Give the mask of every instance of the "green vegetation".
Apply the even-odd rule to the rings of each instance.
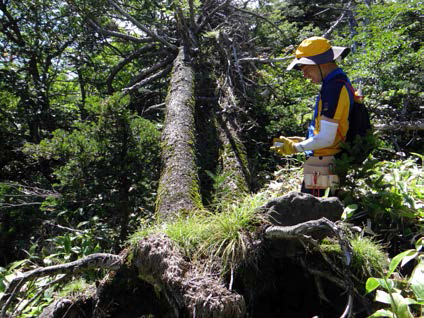
[[[421,0],[380,1],[276,0],[258,1],[256,6],[239,9],[219,7],[224,1],[207,1],[219,11],[214,13],[204,1],[118,1],[124,12],[155,32],[149,33],[129,21],[107,1],[81,0],[39,0],[35,1],[0,1],[0,299],[12,277],[31,269],[73,261],[98,252],[119,253],[128,242],[132,244],[149,234],[162,233],[168,235],[192,260],[220,262],[224,272],[235,267],[245,257],[257,229],[264,222],[256,210],[271,197],[300,189],[302,153],[282,159],[269,151],[272,137],[305,135],[318,87],[302,78],[301,72],[284,72],[296,44],[306,37],[325,34],[335,45],[352,47],[352,53],[339,64],[349,75],[354,87],[361,88],[375,128],[375,149],[362,165],[352,166],[345,157],[339,164],[344,177],[339,197],[347,208],[341,222],[360,229],[361,235],[351,238],[354,253],[352,266],[366,285],[368,293],[377,293],[377,300],[386,305],[373,316],[404,317],[423,314],[422,284],[424,219],[424,163],[422,117],[424,102],[424,49],[423,4]],[[196,73],[191,106],[204,117],[197,128],[208,135],[208,140],[200,140],[193,151],[200,171],[191,171],[202,180],[191,189],[193,199],[202,209],[185,213],[169,223],[163,223],[155,216],[155,203],[168,198],[159,196],[160,158],[160,137],[164,122],[164,103],[169,87],[169,67],[175,57],[175,45],[185,45]],[[102,274],[92,270],[67,287],[60,277],[41,278],[25,285],[24,292],[17,295],[18,306],[12,317],[36,317],[62,288],[72,293],[85,289]],[[247,184],[222,168],[222,156],[230,145],[218,145],[216,128],[218,111],[228,114],[229,123],[240,138],[235,144],[242,155],[235,159],[250,170]],[[237,102],[233,109],[218,109],[220,93],[215,86],[218,78],[233,88]],[[325,239],[320,248],[329,253],[339,253],[339,245]],[[196,35],[186,28],[194,19],[198,24],[203,18],[205,23]],[[228,181],[241,185],[237,191],[229,190]],[[261,58],[261,63],[242,61],[245,57]],[[194,142],[200,133],[191,131]],[[269,63],[262,63],[265,59],[279,59]],[[226,40],[218,44],[214,41],[220,37]],[[212,162],[199,162],[206,157]]]
[[[381,309],[375,312],[371,317],[415,317],[424,315],[424,261],[423,259],[424,253],[422,252],[424,244],[424,238],[420,238],[416,243],[414,249],[407,250],[397,255],[391,260],[388,272],[381,278],[372,277],[367,280],[366,285],[367,294],[376,290],[375,301],[391,306],[387,309]],[[404,266],[410,261],[415,261],[415,267],[409,277],[391,276],[399,265]]]
[[[264,220],[258,212],[258,208],[264,204],[269,198],[269,194],[259,193],[255,195],[249,196],[239,202],[225,202],[218,213],[214,213],[206,211],[194,211],[187,215],[182,215],[172,222],[165,223],[157,222],[157,224],[147,225],[142,229],[131,236],[130,244],[135,244],[144,237],[151,234],[165,234],[175,242],[184,252],[186,256],[192,259],[201,259],[220,260],[224,269],[228,269],[243,260],[249,250],[252,238],[252,234],[256,229],[259,224],[263,224]]]
[[[363,280],[372,275],[377,275],[382,273],[388,266],[387,257],[383,250],[383,246],[379,244],[369,237],[365,237],[356,235],[349,240],[353,250],[353,254],[351,266],[353,273],[359,278]],[[341,249],[339,243],[332,239],[327,238],[321,242],[320,247],[325,253],[340,255],[341,253]]]

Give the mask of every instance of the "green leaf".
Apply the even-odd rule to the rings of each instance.
[[[380,286],[380,284],[379,280],[373,277],[371,277],[367,279],[366,284],[366,293],[369,293],[373,291]]]
[[[377,290],[376,294],[375,301],[381,302],[387,304],[392,304],[392,298],[391,298],[389,293],[386,292],[381,290]]]
[[[389,270],[387,276],[388,277],[392,274],[399,264],[403,259],[403,258],[408,257],[412,255],[416,254],[416,251],[411,249],[406,251],[405,251],[395,256],[391,261],[389,266]],[[405,262],[406,263],[402,263],[402,267],[403,266],[407,263]],[[408,261],[411,259],[413,258],[409,258]]]
[[[424,237],[422,237],[415,243],[415,247],[417,251],[421,251],[424,245]]]
[[[23,259],[25,260],[21,260],[13,262],[10,266],[9,264],[9,271],[12,271],[17,268],[29,261],[28,259]]]
[[[393,302],[394,300],[394,304],[392,304],[392,308],[396,308],[395,313],[397,317],[398,318],[413,318],[412,312],[411,314],[408,304],[415,302],[409,298],[407,298],[403,297],[400,293],[392,293],[391,296]]]
[[[346,206],[342,214],[341,218],[342,220],[346,220],[349,219],[358,208],[358,205],[356,204],[353,204]]]
[[[411,260],[416,258],[417,257],[419,253],[417,252],[414,253],[406,256],[402,259],[401,266],[402,267],[406,264]]]
[[[376,317],[389,317],[396,318],[395,314],[391,311],[386,309],[380,309],[370,316],[369,317],[369,318]]]
[[[424,261],[422,260],[421,260],[414,269],[410,278],[409,282],[418,302],[424,302]]]

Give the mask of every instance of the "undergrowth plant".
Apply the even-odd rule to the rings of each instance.
[[[397,227],[401,235],[412,235],[417,232],[422,231],[424,226],[424,170],[416,158],[407,158],[409,159],[394,161],[382,161],[374,163],[363,177],[355,179],[356,186],[350,193],[351,198],[346,199],[345,202],[356,202],[360,207],[352,216],[359,212],[365,212],[376,228],[383,226]],[[423,156],[418,154],[414,154],[422,160]]]
[[[391,261],[387,272],[382,278],[370,277],[366,283],[366,288],[367,294],[376,290],[375,300],[378,302],[391,306],[390,307],[377,310],[371,317],[385,317],[402,318],[423,317],[424,313],[424,254],[423,250],[424,244],[424,238],[420,238],[416,243],[414,249],[409,249],[395,256]],[[416,264],[410,276],[403,277],[399,274],[394,274],[399,265],[403,267],[409,262],[414,260]]]
[[[381,274],[384,269],[388,267],[388,263],[386,255],[383,251],[383,246],[372,238],[360,235],[355,235],[349,239],[349,243],[351,244],[353,252],[352,256],[351,269],[360,281],[365,281],[365,279],[372,275],[376,275]],[[338,241],[333,238],[326,238],[319,244],[322,251],[330,255],[333,254],[341,255],[342,252]]]

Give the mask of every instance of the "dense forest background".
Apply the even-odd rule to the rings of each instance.
[[[230,207],[261,195],[253,210],[270,198],[299,190],[302,154],[282,158],[269,151],[272,137],[304,135],[312,114],[312,109],[319,87],[303,79],[301,73],[284,71],[297,45],[305,38],[316,35],[330,38],[333,45],[350,47],[353,51],[340,65],[348,74],[354,86],[361,89],[371,116],[377,146],[362,166],[350,166],[339,197],[346,209],[342,219],[358,227],[361,235],[379,243],[387,261],[395,259],[388,271],[369,272],[368,291],[379,287],[387,315],[401,308],[408,317],[419,313],[424,305],[423,269],[424,181],[423,161],[424,113],[424,5],[422,1],[356,0],[327,1],[291,0],[226,1],[222,0],[65,0],[0,0],[0,299],[13,278],[33,269],[76,261],[95,253],[119,253],[141,237],[151,227],[169,223],[193,210],[222,215]],[[100,270],[90,270],[80,277],[61,281],[56,277],[45,277],[30,283],[5,306],[3,301],[3,316],[35,317],[58,295],[89,289],[104,273]],[[186,164],[172,163],[179,151],[182,127],[190,127]],[[191,186],[172,179],[180,169],[182,177],[190,175],[196,180]],[[215,253],[230,264],[244,253]],[[182,99],[193,110],[190,114],[173,107]],[[401,260],[403,266],[396,282],[392,275]],[[191,72],[176,76],[179,66],[183,72],[187,63]],[[195,248],[179,243],[189,256]],[[183,191],[189,195],[182,204],[179,199]],[[179,231],[181,241],[191,235]],[[383,293],[397,296],[383,299]],[[361,292],[365,295],[366,276]]]

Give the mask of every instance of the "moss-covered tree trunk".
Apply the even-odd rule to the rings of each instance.
[[[163,133],[162,134],[162,171],[159,183],[158,194],[156,208],[159,217],[166,219],[171,219],[177,214],[182,211],[189,211],[197,208],[201,208],[201,201],[195,153],[195,134],[194,111],[194,77],[192,65],[188,62],[189,58],[183,48],[179,48],[179,53],[174,62],[169,91],[166,100],[166,115]]]
[[[221,166],[221,173],[223,180],[220,189],[221,196],[224,201],[227,195],[232,198],[245,194],[249,191],[249,173],[246,149],[239,136],[239,129],[236,121],[236,117],[234,113],[238,107],[236,97],[232,88],[228,80],[221,78],[217,86],[219,90],[219,102],[220,111],[218,115],[218,127],[220,144],[221,144],[219,157]]]

